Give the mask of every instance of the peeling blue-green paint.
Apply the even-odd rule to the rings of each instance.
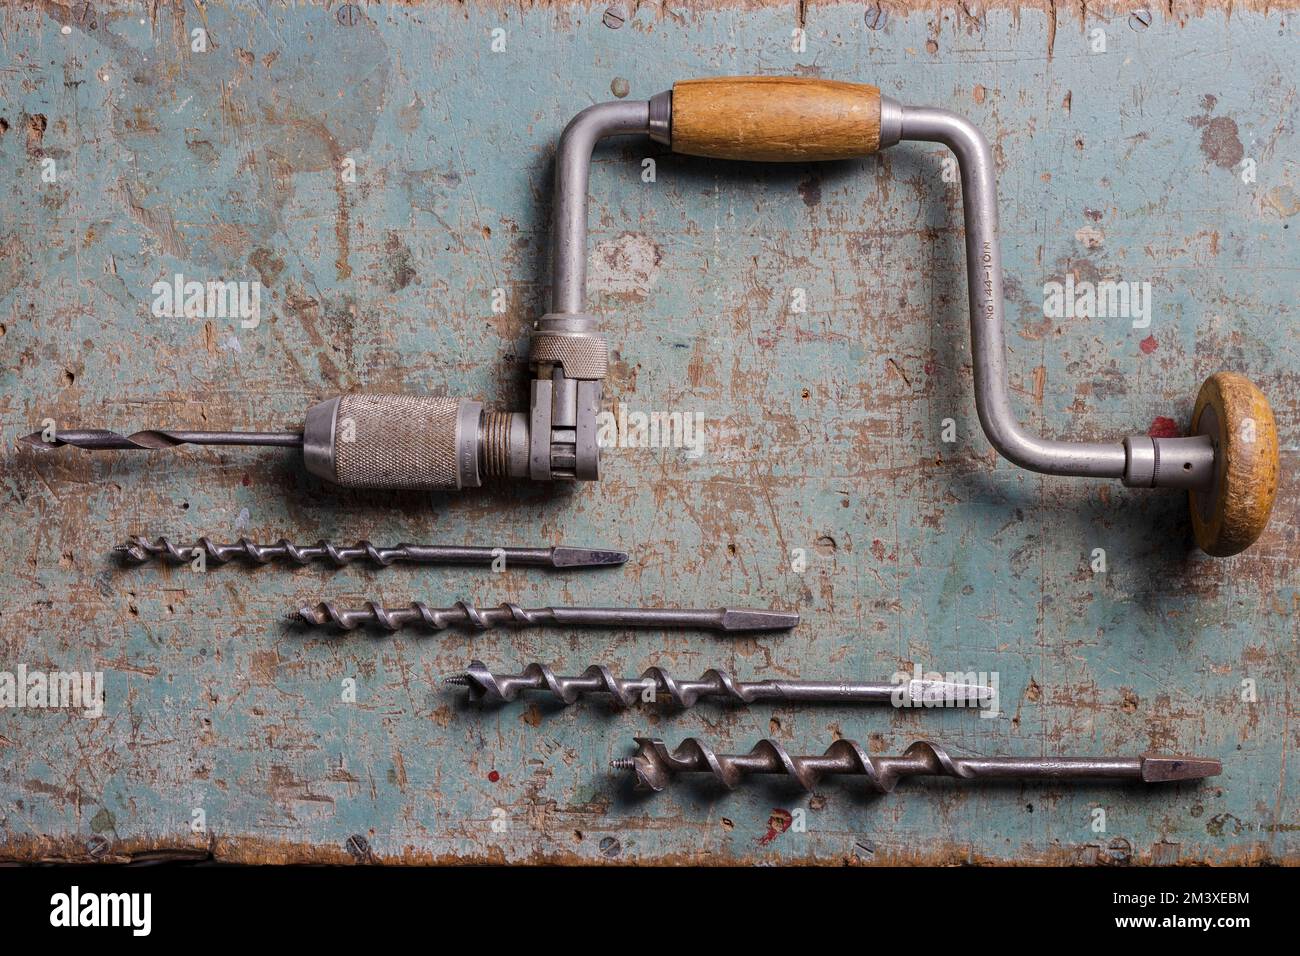
[[[0,713],[0,854],[23,855],[44,841],[73,848],[99,832],[121,845],[203,846],[214,835],[253,859],[275,842],[340,851],[358,834],[377,858],[838,861],[1295,859],[1296,490],[1286,477],[1269,532],[1241,558],[1216,562],[1193,551],[1181,497],[1029,475],[995,458],[977,426],[971,391],[957,189],[944,183],[941,150],[911,147],[837,166],[752,167],[676,157],[634,138],[601,149],[592,178],[593,298],[617,353],[608,395],[633,407],[703,412],[711,444],[699,460],[674,451],[610,450],[600,485],[429,496],[365,495],[323,488],[284,455],[250,450],[103,455],[14,451],[14,440],[50,417],[61,425],[294,427],[314,399],[353,386],[439,390],[522,408],[527,329],[546,303],[550,163],[567,119],[626,79],[632,98],[711,73],[792,73],[876,82],[893,97],[968,113],[997,147],[1013,384],[1024,417],[1050,434],[1109,438],[1187,418],[1198,383],[1220,367],[1247,372],[1275,402],[1287,476],[1296,466],[1296,78],[1291,14],[1211,11],[1137,32],[1118,19],[1059,23],[1053,39],[1044,13],[990,9],[978,25],[941,10],[894,14],[884,30],[866,30],[860,5],[808,6],[805,52],[790,50],[794,9],[638,10],[617,31],[602,24],[603,7],[468,9],[433,3],[414,7],[360,6],[356,25],[340,23],[338,6],[116,7],[85,19],[52,6],[1,12],[0,297],[4,523],[0,523],[0,664],[105,671],[108,706],[98,722],[50,710]],[[626,792],[605,766],[645,733],[742,750],[769,734],[797,752],[818,752],[839,734],[891,752],[924,735],[960,753],[1085,754],[1173,749],[1223,758],[1223,777],[1173,789],[909,784],[879,799],[842,780],[808,796],[761,783],[727,794],[684,784],[649,800]],[[900,669],[998,672],[1003,716],[833,708],[697,708],[678,716],[519,704],[480,714],[436,685],[474,656],[506,670],[535,658],[572,673],[596,661],[629,675],[654,662],[686,677],[719,665],[740,676],[883,678]],[[793,635],[744,640],[708,635],[532,631],[427,637],[310,639],[279,626],[286,612],[321,595],[349,599],[797,606],[805,621]],[[621,572],[563,575],[437,570],[116,569],[108,551],[128,533],[273,539],[608,544],[634,553]],[[150,287],[175,275],[265,282],[262,324],[152,317]],[[1043,318],[1041,286],[1065,275],[1153,283],[1153,321]],[[807,829],[763,841],[773,808],[807,807]],[[617,254],[629,235],[642,272],[625,284]],[[1107,31],[1107,53],[1091,53],[1091,27]],[[1090,571],[1093,548],[1106,549],[1107,573]],[[210,48],[193,53],[191,30],[204,27]],[[506,289],[508,312],[492,313],[492,290]],[[807,312],[790,311],[792,289],[806,290]]]

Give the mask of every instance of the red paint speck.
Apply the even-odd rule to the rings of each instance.
[[[1170,438],[1179,437],[1180,431],[1177,424],[1173,419],[1162,416],[1157,416],[1150,425],[1147,433],[1150,437],[1157,438]]]
[[[1155,351],[1158,347],[1158,343],[1153,334],[1140,341],[1139,346],[1142,352],[1149,355]]]
[[[251,486],[251,476],[245,473],[242,477],[242,485],[246,487]]]
[[[780,808],[774,808],[769,818],[767,831],[758,841],[759,845],[767,845],[789,829],[793,821],[790,811]]]
[[[870,547],[872,555],[879,561],[883,561],[885,557],[886,553],[885,545],[878,539],[874,539]]]
[[[488,781],[495,783],[500,780],[500,774],[494,770],[488,773]]]

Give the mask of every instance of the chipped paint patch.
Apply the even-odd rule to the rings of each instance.
[[[612,239],[595,242],[589,257],[589,290],[594,293],[604,293],[640,300],[648,295],[658,279],[661,268],[662,251],[655,241],[643,234],[627,232]]]
[[[1088,224],[1077,229],[1074,234],[1075,239],[1088,250],[1095,250],[1100,248],[1104,243],[1105,236],[1104,232],[1099,226]]]

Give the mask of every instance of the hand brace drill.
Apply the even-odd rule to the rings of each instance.
[[[531,339],[532,394],[528,413],[486,411],[479,402],[432,396],[352,393],[332,398],[309,409],[302,434],[152,431],[126,436],[95,430],[58,432],[52,443],[95,448],[158,448],[183,443],[301,445],[308,471],[347,487],[429,489],[478,487],[486,475],[554,481],[599,479],[597,425],[609,352],[595,317],[586,311],[587,191],[592,151],[603,137],[641,133],[681,154],[766,162],[809,162],[865,156],[905,140],[942,143],[954,153],[960,167],[976,406],[982,427],[996,451],[1020,467],[1047,474],[1119,479],[1127,486],[1187,489],[1198,544],[1210,554],[1233,554],[1255,541],[1267,521],[1278,479],[1278,441],[1273,416],[1266,398],[1243,376],[1222,371],[1201,387],[1188,437],[1134,435],[1112,443],[1049,440],[1025,431],[1015,416],[1008,392],[994,166],[988,142],[972,123],[949,111],[903,106],[868,85],[767,76],[686,80],[646,101],[599,103],[580,112],[563,131],[556,156],[552,307],[536,322]]]

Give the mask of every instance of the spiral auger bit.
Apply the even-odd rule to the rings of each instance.
[[[880,683],[766,680],[750,682],[737,681],[725,671],[711,668],[695,681],[676,679],[659,667],[649,667],[640,678],[620,679],[606,665],[592,664],[579,676],[557,676],[549,666],[533,662],[519,675],[493,674],[482,661],[472,660],[465,673],[447,678],[446,684],[467,687],[472,700],[490,705],[513,701],[524,691],[546,692],[565,705],[575,704],[580,697],[596,694],[609,695],[616,707],[629,707],[641,700],[685,710],[703,699],[716,699],[739,705],[759,703],[894,703],[910,706],[977,706],[993,697],[992,688],[940,681],[914,680],[898,683]]]
[[[346,632],[370,625],[391,633],[409,627],[435,631],[454,627],[471,630],[485,630],[500,627],[566,627],[570,626],[680,628],[733,632],[789,630],[799,623],[798,613],[764,609],[725,608],[709,609],[654,608],[559,607],[525,608],[510,602],[481,609],[468,602],[460,601],[449,607],[434,608],[420,601],[399,607],[386,607],[371,601],[357,608],[340,608],[331,601],[302,607],[292,621],[306,626],[335,628]]]
[[[1221,774],[1221,762],[1212,758],[1152,755],[1094,758],[951,757],[942,747],[924,740],[911,744],[901,755],[870,756],[857,742],[846,739],[835,740],[822,756],[791,756],[781,744],[762,738],[747,755],[719,755],[697,738],[688,738],[671,752],[661,739],[635,738],[639,749],[634,756],[610,761],[610,770],[634,772],[638,789],[660,792],[679,773],[711,773],[727,790],[733,789],[747,776],[757,774],[786,775],[810,792],[823,776],[863,775],[871,792],[889,794],[903,777],[942,776],[963,780],[988,779],[1013,779],[1068,781],[1097,780],[1131,780],[1146,783],[1162,783],[1198,779]]]
[[[301,547],[283,538],[273,544],[259,544],[246,538],[228,544],[216,543],[202,536],[191,547],[179,547],[165,536],[153,541],[141,536],[133,536],[114,549],[125,563],[139,565],[154,561],[176,565],[191,563],[201,552],[205,562],[220,565],[235,561],[261,566],[278,561],[304,566],[314,562],[328,563],[339,569],[363,560],[377,568],[388,567],[396,563],[451,565],[490,565],[499,559],[507,566],[539,566],[557,569],[598,567],[624,564],[629,556],[625,551],[559,546],[540,548],[428,545],[402,543],[392,547],[377,547],[365,540],[350,546],[339,546],[327,541]]]

